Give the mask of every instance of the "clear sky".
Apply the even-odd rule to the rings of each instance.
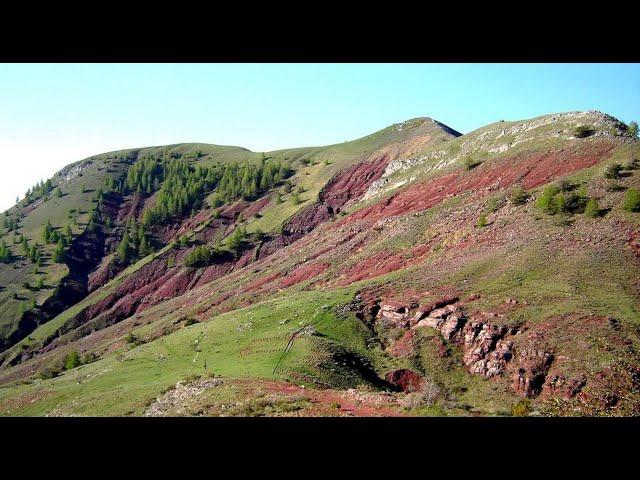
[[[241,146],[258,151],[300,146],[332,144],[364,136],[396,122],[427,115],[463,133],[500,119],[517,120],[554,112],[595,109],[607,112],[624,121],[640,120],[640,64],[225,64],[0,64],[0,159],[3,168],[0,177],[0,211],[6,209],[36,181],[48,177],[67,164],[98,153],[125,148],[186,142],[199,142]]]

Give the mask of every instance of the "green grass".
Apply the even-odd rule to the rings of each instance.
[[[317,368],[313,358],[329,343],[339,343],[344,348],[366,353],[361,328],[355,319],[336,320],[332,310],[333,306],[350,298],[351,290],[337,293],[304,292],[291,299],[277,299],[230,312],[182,329],[170,335],[132,349],[127,347],[96,362],[65,372],[59,377],[47,380],[34,380],[32,384],[0,387],[0,402],[6,409],[10,399],[49,391],[48,396],[20,408],[20,415],[39,415],[47,413],[70,415],[114,415],[141,414],[148,402],[162,391],[186,376],[203,373],[205,360],[209,371],[227,377],[260,378],[273,378],[273,371],[292,332],[307,324],[312,324],[322,337],[304,336],[295,341],[292,351],[284,360],[274,378],[297,381],[296,372],[327,379]],[[143,337],[143,328],[133,333]],[[1,414],[19,413],[8,409]]]

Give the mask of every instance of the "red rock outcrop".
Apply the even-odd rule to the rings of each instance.
[[[387,382],[404,392],[414,392],[421,391],[424,387],[426,383],[425,379],[417,372],[407,369],[397,369],[389,372],[384,376]]]

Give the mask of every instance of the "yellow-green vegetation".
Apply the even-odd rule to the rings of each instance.
[[[336,382],[342,387],[355,386],[363,382],[362,378],[338,374],[322,367],[328,355],[337,350],[375,357],[366,346],[366,329],[353,315],[337,320],[334,311],[334,307],[349,300],[354,291],[330,292],[305,292],[293,298],[272,300],[221,315],[206,322],[189,326],[167,336],[133,348],[129,343],[119,351],[93,363],[70,369],[51,379],[36,379],[28,384],[0,387],[1,414],[38,415],[46,412],[62,415],[113,415],[142,414],[147,404],[159,394],[186,376],[203,374],[205,362],[209,371],[227,377],[274,378],[273,369],[280,359],[280,367],[275,374],[276,379],[288,379],[298,383],[300,375],[305,375],[323,382]],[[292,333],[308,325],[310,330],[296,339],[294,348],[281,360],[282,354]],[[20,413],[11,409],[21,397],[33,394],[43,397],[28,405],[21,405]],[[144,328],[133,334],[144,339]]]
[[[422,374],[428,389],[405,399],[407,412],[420,415],[529,415],[537,402],[520,401],[507,380],[471,375],[462,362],[461,348],[430,327],[416,329],[411,336],[411,354],[395,356],[388,348],[408,332],[402,326],[380,327],[355,310],[356,294],[367,288],[383,297],[418,296],[422,305],[452,291],[463,299],[474,292],[467,312],[500,310],[508,298],[518,298],[517,307],[491,317],[495,323],[535,328],[563,315],[592,315],[613,319],[632,333],[640,320],[633,245],[619,241],[619,225],[634,231],[639,220],[637,143],[622,142],[601,163],[528,191],[517,185],[451,194],[432,207],[382,218],[369,228],[365,222],[322,225],[305,240],[257,261],[234,265],[251,246],[256,261],[264,233],[277,234],[289,218],[317,201],[323,187],[344,167],[390,155],[398,159],[389,170],[387,191],[340,211],[345,216],[427,179],[452,171],[473,179],[496,161],[557,147],[571,148],[609,134],[609,140],[622,132],[591,115],[545,116],[526,122],[499,122],[458,138],[428,119],[411,120],[354,141],[336,145],[258,153],[239,148],[192,144],[114,152],[79,162],[30,191],[28,199],[8,213],[0,243],[0,279],[6,284],[0,295],[0,334],[7,335],[26,309],[41,306],[68,270],[63,262],[68,244],[82,232],[107,230],[117,238],[102,265],[129,265],[113,279],[0,354],[0,415],[141,415],[155,399],[180,382],[220,376],[231,381],[208,391],[193,406],[195,415],[210,402],[219,405],[242,394],[234,380],[277,380],[313,388],[379,388],[386,371],[406,367]],[[190,285],[182,295],[150,292],[119,317],[106,309],[78,327],[77,313],[105,299],[142,267],[160,258],[154,265],[169,266],[167,285]],[[593,372],[610,364],[612,353],[598,347],[596,336],[582,339],[588,348],[566,341],[572,333],[559,330],[547,336],[545,348],[566,353],[568,369],[584,362]],[[282,414],[305,407],[305,400],[267,397],[245,398],[227,412],[232,415]],[[110,226],[95,208],[109,192],[139,206],[136,217]],[[238,211],[250,202],[263,201],[261,210],[248,218]],[[232,272],[212,281],[224,259]],[[162,242],[148,233],[156,224],[165,229]]]

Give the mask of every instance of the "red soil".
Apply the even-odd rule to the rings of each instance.
[[[543,153],[524,153],[482,165],[470,172],[458,171],[417,184],[382,201],[358,211],[339,222],[335,226],[359,220],[365,220],[372,223],[380,219],[430,208],[449,197],[472,190],[507,188],[519,182],[526,188],[533,188],[546,183],[553,179],[593,165],[602,160],[616,145],[609,143],[600,143]]]
[[[284,289],[288,287],[317,276],[326,270],[331,265],[327,263],[314,263],[312,264],[306,264],[296,269],[290,273],[282,280],[281,284]]]
[[[330,389],[307,389],[287,382],[260,382],[260,386],[264,388],[269,392],[282,394],[290,396],[298,395],[306,398],[314,404],[309,411],[305,411],[305,415],[314,416],[314,411],[319,415],[326,415],[328,409],[337,409],[339,414],[347,414],[353,416],[405,416],[399,409],[393,409],[394,398],[379,394],[370,394],[353,390],[341,391]]]

